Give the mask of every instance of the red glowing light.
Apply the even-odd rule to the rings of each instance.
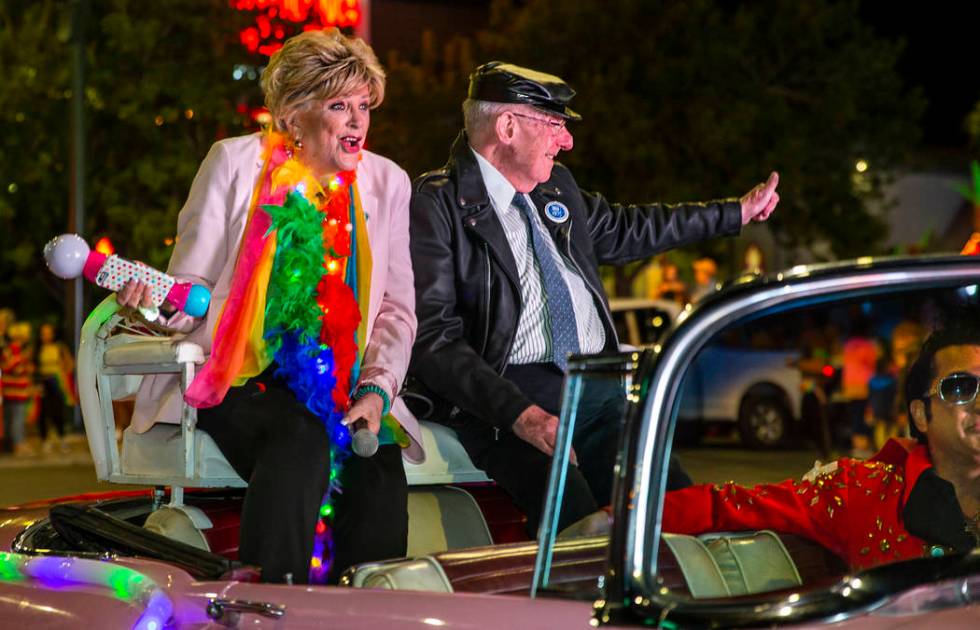
[[[270,20],[266,15],[259,15],[256,19],[256,23],[258,26],[259,36],[263,39],[268,39],[272,31]]]
[[[107,256],[114,254],[115,250],[113,245],[111,241],[108,237],[101,237],[95,244],[94,249],[98,252],[103,254]]]
[[[834,370],[833,366],[829,365],[824,365],[821,371],[824,376],[829,378],[834,375]]]
[[[259,53],[266,56],[270,56],[282,47],[282,43],[278,42],[274,42],[266,45],[259,46],[258,49]]]
[[[310,30],[317,30],[332,26],[341,27],[356,27],[361,21],[361,11],[360,0],[231,0],[232,9],[257,13],[255,24],[240,31],[240,41],[251,52],[258,52],[264,55],[270,55],[281,47],[281,42],[294,32]]]
[[[261,126],[271,124],[271,115],[268,109],[263,106],[256,107],[252,107],[248,110],[250,119],[256,122]]]
[[[240,31],[240,42],[251,52],[255,52],[259,46],[260,40],[258,30],[254,27],[249,27]]]

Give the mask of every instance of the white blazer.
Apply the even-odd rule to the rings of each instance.
[[[389,159],[364,150],[357,168],[357,185],[365,216],[373,263],[367,329],[367,343],[358,384],[374,384],[384,389],[393,401],[392,412],[411,437],[411,445],[402,451],[405,459],[418,464],[425,459],[418,422],[397,395],[405,378],[416,333],[415,296],[409,245],[409,214],[410,182],[406,172]],[[261,133],[217,141],[201,164],[178,220],[178,239],[167,271],[173,276],[207,286],[213,292],[209,311],[204,318],[195,319],[179,312],[162,323],[186,336],[186,340],[199,344],[209,356],[215,326],[228,294],[248,215],[252,193],[262,168]],[[137,395],[132,425],[137,432],[147,431],[155,422],[179,423],[182,398],[178,375],[153,375],[145,378]]]

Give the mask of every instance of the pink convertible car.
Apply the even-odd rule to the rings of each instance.
[[[980,626],[980,550],[893,563],[857,573],[817,542],[778,531],[708,532],[696,537],[661,533],[668,458],[674,454],[697,482],[771,482],[767,452],[736,468],[698,465],[723,456],[673,448],[672,440],[683,393],[680,385],[702,349],[735,327],[755,326],[761,335],[799,320],[800,326],[840,324],[855,304],[883,331],[903,320],[925,325],[937,306],[977,302],[980,257],[872,259],[829,266],[795,268],[790,272],[738,283],[683,314],[659,346],[642,352],[574,359],[566,378],[561,425],[542,527],[536,541],[523,540],[521,515],[469,460],[451,432],[439,424],[425,423],[427,462],[406,468],[411,488],[409,557],[353,567],[340,587],[269,585],[256,582],[256,570],[237,561],[239,511],[245,482],[237,477],[206,434],[196,431],[194,410],[187,409],[181,425],[159,425],[143,435],[125,431],[120,445],[115,441],[111,401],[131,396],[143,374],[171,371],[189,381],[203,358],[196,345],[130,331],[110,297],[87,320],[79,353],[79,383],[87,436],[99,478],[108,482],[146,485],[146,491],[109,493],[28,504],[0,510],[0,627],[61,628],[423,628],[752,627],[811,627],[829,624],[843,628],[975,628]],[[623,426],[611,518],[601,513],[562,532],[554,531],[578,400],[591,383],[613,379],[623,386]]]

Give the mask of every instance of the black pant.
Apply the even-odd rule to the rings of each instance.
[[[611,502],[614,469],[625,408],[625,394],[621,381],[614,377],[588,377],[583,382],[582,395],[577,406],[576,423],[572,441],[579,465],[568,467],[558,526],[559,531]],[[527,530],[530,537],[536,537],[541,517],[552,458],[507,430],[497,431],[486,422],[462,413],[462,424],[456,428],[460,441],[476,466],[480,468],[508,493],[528,517]],[[556,416],[560,411],[563,373],[553,364],[509,365],[503,375],[513,382],[536,404]],[[668,475],[668,490],[691,486],[691,480],[676,461],[671,457]]]
[[[295,583],[307,583],[319,506],[327,488],[330,464],[328,435],[321,421],[305,408],[285,385],[271,377],[272,368],[240,387],[233,387],[219,406],[199,411],[198,427],[209,433],[237,473],[249,483],[242,511],[239,552],[241,561],[261,567],[263,581],[282,582],[289,573]],[[335,582],[343,570],[356,563],[404,556],[407,550],[407,485],[399,446],[385,445],[371,458],[348,455],[340,477],[343,493],[334,497],[333,558],[329,581]]]
[[[618,380],[588,383],[579,405],[573,442],[579,466],[569,466],[559,520],[559,531],[610,502],[613,473],[624,401],[623,389]],[[464,414],[457,431],[460,441],[477,467],[482,469],[507,492],[527,516],[528,536],[535,537],[539,526],[552,458],[509,431],[497,431],[486,422]],[[519,386],[532,401],[550,413],[558,415],[563,376],[556,366],[549,364],[509,366],[504,376]]]
[[[63,424],[65,403],[57,377],[47,375],[42,381],[42,389],[41,412],[39,416],[38,427],[42,442],[48,438],[49,427],[53,428],[60,438],[64,433]]]

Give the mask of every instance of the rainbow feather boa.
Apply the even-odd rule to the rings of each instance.
[[[276,376],[283,379],[301,402],[325,424],[331,443],[329,486],[321,507],[311,566],[311,581],[322,582],[329,572],[332,546],[328,522],[334,513],[330,498],[339,488],[339,474],[350,447],[350,433],[339,423],[350,404],[351,383],[355,382],[363,352],[357,342],[365,336],[371,269],[371,256],[364,216],[357,193],[354,172],[340,173],[331,180],[326,191],[299,160],[293,158],[281,134],[269,133],[264,137],[264,164],[253,198],[229,293],[216,326],[210,358],[184,395],[188,403],[198,408],[218,405],[230,388],[262,373],[274,360],[277,364]]]

